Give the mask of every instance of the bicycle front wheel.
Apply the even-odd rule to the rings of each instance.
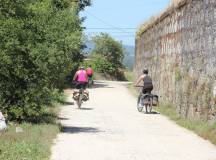
[[[141,103],[141,99],[139,95],[137,102],[137,110],[140,112],[142,112],[143,108],[143,105]]]

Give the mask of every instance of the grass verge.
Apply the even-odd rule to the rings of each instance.
[[[33,123],[28,123],[26,122],[18,125],[14,123],[9,124],[7,131],[4,133],[0,134],[0,160],[49,160],[51,153],[51,147],[53,143],[53,140],[60,131],[60,127],[57,123],[57,114],[59,111],[59,107],[48,107],[46,111],[44,112],[43,116],[40,117],[39,121],[37,121]],[[18,127],[22,128],[23,132],[16,133],[16,127]]]
[[[132,82],[134,81],[134,76],[133,71],[127,70],[124,72],[125,77],[127,81]]]
[[[157,107],[157,111],[164,115],[168,117],[172,120],[174,121],[179,125],[183,127],[193,131],[200,136],[207,140],[208,140],[214,144],[216,144],[216,122],[212,124],[208,123],[207,121],[201,120],[193,120],[185,119],[181,117],[176,113],[175,109],[172,105],[168,104],[162,104],[158,109]]]
[[[128,88],[130,92],[133,96],[138,97],[139,93],[139,91],[138,93],[139,88],[135,88],[134,85],[134,83],[129,83],[131,84],[128,84],[127,88]],[[125,74],[126,79],[130,82],[134,82],[134,76],[132,71],[126,71]]]
[[[50,155],[50,148],[54,139],[59,131],[59,129],[58,125],[52,124],[41,124],[39,125],[27,123],[24,123],[18,126],[23,129],[23,132],[17,133],[15,132],[16,128],[14,125],[9,127],[6,133],[0,135],[0,159],[3,160],[48,160]]]

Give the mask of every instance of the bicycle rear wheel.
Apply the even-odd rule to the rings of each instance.
[[[148,104],[145,105],[146,112],[147,114],[152,112],[152,98],[149,98]]]
[[[149,112],[152,113],[153,101],[152,96],[150,99]]]
[[[82,102],[82,94],[80,94],[76,102],[77,102],[78,109],[79,108],[81,108]]]

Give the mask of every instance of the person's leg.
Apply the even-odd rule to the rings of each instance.
[[[75,100],[78,92],[79,94],[79,89],[81,88],[81,84],[78,82],[76,82],[75,87],[73,90],[73,96]]]
[[[89,90],[88,92],[87,87],[88,82],[87,82],[83,84],[84,90],[85,93],[89,94]]]
[[[89,98],[89,91],[85,88],[87,88],[88,82],[87,82],[83,84],[84,90],[84,92],[87,96],[87,101]]]

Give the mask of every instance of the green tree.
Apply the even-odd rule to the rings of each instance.
[[[85,5],[88,1],[79,1],[75,3],[70,0],[39,0],[35,1],[31,0],[1,0],[0,3],[0,65],[0,110],[7,114],[9,119],[14,120],[24,120],[35,119],[41,115],[46,106],[51,105],[53,98],[53,91],[62,90],[65,82],[65,78],[77,65],[82,59],[80,52],[83,44],[81,40],[82,34],[81,20],[78,15],[78,11],[83,9]]]
[[[95,47],[93,51],[92,52],[96,62],[95,65],[97,70],[106,74],[108,74],[116,78],[117,79],[122,79],[123,75],[122,71],[121,71],[124,67],[122,63],[124,56],[124,50],[123,45],[119,42],[113,39],[109,34],[105,33],[101,33],[100,35],[93,37],[93,42],[95,43]]]

